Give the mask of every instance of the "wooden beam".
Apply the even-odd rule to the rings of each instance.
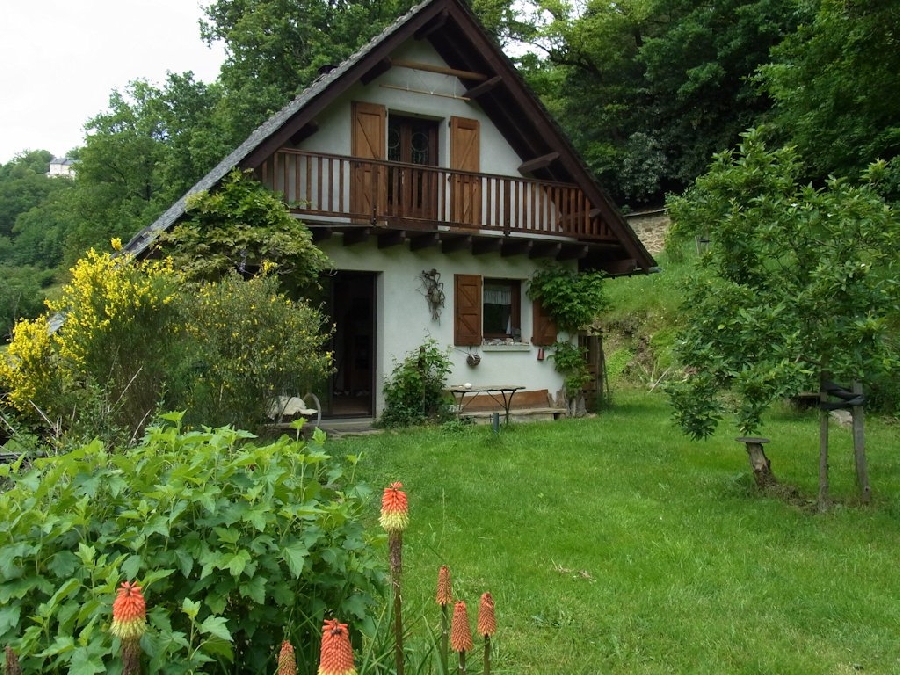
[[[344,246],[349,246],[367,241],[371,233],[371,227],[357,227],[350,230],[344,231],[343,238],[343,242]]]
[[[472,254],[482,254],[500,251],[502,242],[500,238],[493,237],[491,238],[481,238],[477,239],[472,242]]]
[[[442,251],[444,254],[471,248],[472,244],[472,235],[451,236],[447,238],[446,234],[442,239]]]
[[[314,120],[307,123],[291,136],[289,140],[292,145],[297,145],[307,138],[311,136],[319,130],[319,124]]]
[[[559,158],[560,153],[554,151],[525,162],[518,167],[518,171],[523,174],[530,173],[536,170],[547,167],[554,161]]]
[[[394,66],[423,71],[455,76],[461,79],[467,79],[483,81],[488,79],[487,75],[475,72],[455,69],[444,66],[435,65],[403,59],[391,59]]]
[[[426,38],[433,33],[441,29],[445,24],[449,15],[448,11],[444,11],[417,30],[414,34],[414,39],[419,40]]]
[[[501,257],[509,257],[515,255],[521,255],[528,254],[533,246],[533,242],[529,240],[517,239],[506,239],[502,241],[501,252]]]
[[[575,245],[569,244],[565,244],[560,252],[555,258],[560,261],[571,260],[577,260],[586,257],[588,253],[588,246],[579,244]]]
[[[535,242],[529,252],[529,258],[534,259],[543,257],[556,258],[561,251],[563,245],[559,242]]]
[[[627,259],[623,260],[613,260],[601,262],[600,267],[609,275],[614,276],[633,273],[637,266],[637,261],[634,259]]]
[[[367,72],[363,74],[360,80],[363,85],[367,85],[375,79],[386,72],[393,66],[390,58],[384,58],[378,62],[371,68]]]
[[[410,251],[416,251],[437,245],[440,241],[438,233],[433,232],[413,236],[410,240]]]
[[[495,76],[467,90],[464,94],[465,97],[470,99],[477,98],[489,92],[502,82],[502,78],[499,76]]]
[[[402,244],[407,240],[407,232],[403,230],[390,230],[390,231],[378,234],[377,237],[377,248],[381,249]]]

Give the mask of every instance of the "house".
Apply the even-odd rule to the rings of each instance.
[[[75,168],[76,160],[68,158],[60,158],[54,157],[49,164],[49,167],[47,175],[49,177],[62,177],[73,178],[75,174]]]
[[[450,350],[453,367],[450,383],[522,385],[530,392],[558,392],[563,381],[542,349],[557,338],[547,328],[546,313],[527,299],[528,280],[539,266],[551,260],[578,269],[600,269],[612,276],[650,272],[655,262],[578,157],[566,137],[462,0],[426,0],[409,11],[345,62],[327,70],[306,90],[268,120],[187,194],[212,188],[233,168],[252,169],[261,182],[280,192],[291,209],[311,229],[315,242],[333,261],[333,273],[323,280],[330,292],[329,310],[337,327],[333,346],[337,371],[328,390],[317,392],[327,415],[378,415],[383,408],[382,384],[397,362],[430,337]],[[186,195],[128,244],[127,251],[138,254],[185,213]]]

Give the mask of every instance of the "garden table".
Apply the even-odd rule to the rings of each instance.
[[[453,395],[456,402],[457,418],[473,400],[474,401],[477,394],[486,394],[497,403],[504,407],[506,424],[508,424],[511,403],[516,392],[526,388],[522,385],[452,385],[447,389]],[[466,400],[467,393],[472,395]]]

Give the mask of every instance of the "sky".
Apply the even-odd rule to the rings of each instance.
[[[198,22],[202,15],[200,0],[0,0],[0,164],[8,163],[15,155],[28,150],[47,150],[60,157],[83,142],[85,121],[107,110],[110,91],[125,88],[129,81],[142,78],[161,86],[168,72],[193,71],[195,78],[209,83],[215,80],[225,56],[221,44],[209,49],[201,39]]]

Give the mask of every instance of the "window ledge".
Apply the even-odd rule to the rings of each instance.
[[[487,352],[526,352],[531,351],[532,345],[526,342],[507,342],[500,340],[491,340],[483,343],[482,347],[482,351]]]

